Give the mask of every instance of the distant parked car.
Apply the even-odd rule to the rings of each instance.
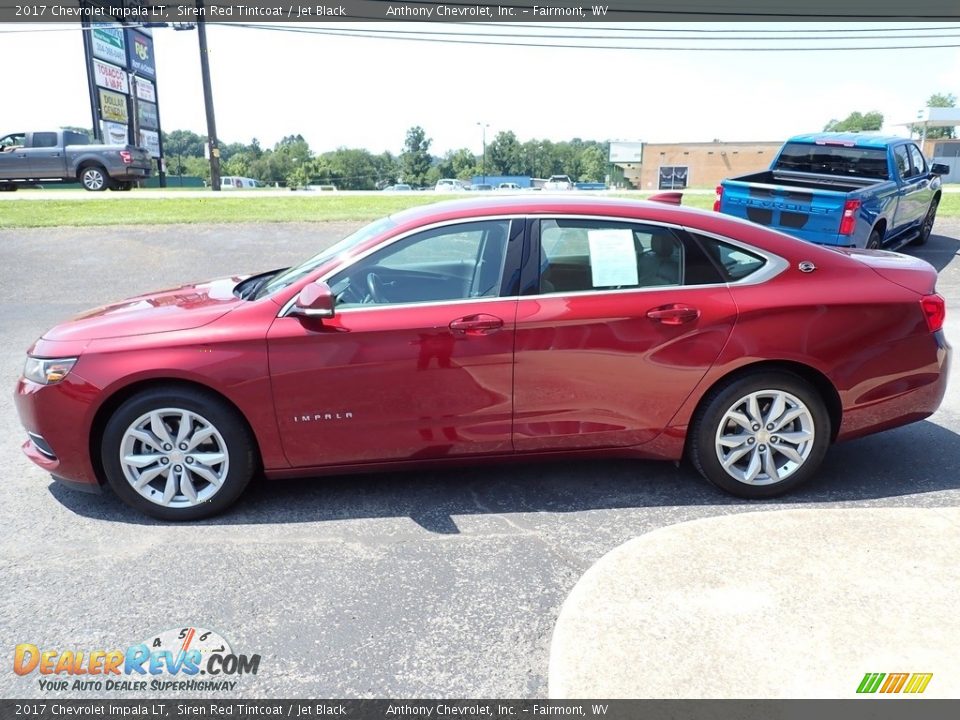
[[[40,183],[79,182],[88,191],[119,190],[131,190],[135,182],[150,177],[151,160],[147,150],[131,145],[90,144],[89,137],[84,133],[66,130],[41,132],[19,132],[0,137],[0,190],[16,190],[19,185],[35,185]]]
[[[491,191],[494,189],[491,184],[481,183],[471,185],[471,190],[480,192],[484,192]]]
[[[260,184],[256,179],[236,176],[223,176],[221,179],[221,190],[242,189],[253,189],[261,186]]]
[[[573,189],[573,183],[568,175],[552,175],[548,180],[543,187],[544,190],[553,191],[563,191]]]
[[[502,182],[497,185],[496,189],[499,191],[516,191],[522,189],[520,185],[516,183],[512,182]]]
[[[466,189],[461,181],[456,179],[440,179],[434,188],[434,191],[439,192],[460,192]]]
[[[399,183],[398,184],[390,185],[384,188],[383,187],[383,191],[392,192],[402,192],[411,191],[413,188],[409,184]]]

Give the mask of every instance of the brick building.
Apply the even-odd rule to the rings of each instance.
[[[640,162],[615,162],[626,181],[641,190],[677,189],[688,187],[713,188],[722,180],[732,176],[766,169],[784,141],[761,141],[755,142],[646,143],[642,147],[642,158]]]

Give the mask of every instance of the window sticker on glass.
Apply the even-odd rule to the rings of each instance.
[[[590,229],[588,233],[588,239],[593,287],[637,286],[638,282],[638,261],[632,233],[629,229]]]

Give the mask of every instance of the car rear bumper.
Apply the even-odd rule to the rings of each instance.
[[[932,350],[935,359],[925,367],[917,368],[913,373],[897,375],[889,381],[874,388],[859,398],[855,406],[845,408],[837,441],[843,441],[923,420],[933,414],[939,408],[946,391],[952,354],[952,350],[942,330],[928,336],[935,346]]]

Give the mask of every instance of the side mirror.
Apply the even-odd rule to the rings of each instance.
[[[288,314],[292,316],[315,318],[332,318],[334,314],[335,298],[328,284],[322,281],[317,281],[306,286],[302,289],[294,304]]]
[[[935,175],[948,175],[950,172],[950,166],[945,164],[937,163],[933,163],[930,168],[930,172]]]

